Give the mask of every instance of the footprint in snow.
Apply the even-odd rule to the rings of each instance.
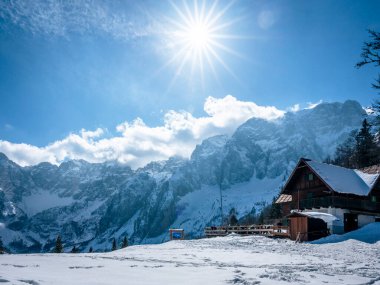
[[[33,280],[18,280],[18,281],[29,284],[34,285],[39,285],[39,283]]]

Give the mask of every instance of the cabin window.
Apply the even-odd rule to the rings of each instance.
[[[371,201],[373,202],[377,202],[376,196],[371,196]]]
[[[309,174],[308,175],[308,179],[309,181],[313,181],[314,177],[312,173],[311,173]]]

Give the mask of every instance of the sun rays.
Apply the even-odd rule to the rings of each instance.
[[[233,3],[231,2],[220,10],[217,1],[213,2],[211,6],[207,5],[206,1],[201,1],[194,0],[191,5],[184,1],[181,6],[171,1],[171,5],[175,11],[176,19],[168,18],[169,25],[168,32],[169,40],[173,53],[170,59],[164,66],[174,66],[174,75],[171,84],[172,85],[181,74],[191,75],[189,79],[199,78],[204,85],[204,77],[206,72],[211,72],[216,79],[218,79],[218,74],[217,70],[221,67],[235,77],[232,71],[222,56],[222,53],[232,55],[239,56],[240,55],[227,45],[228,40],[237,38],[237,35],[232,35],[227,32],[228,28],[237,20],[229,21],[225,19],[226,13]]]

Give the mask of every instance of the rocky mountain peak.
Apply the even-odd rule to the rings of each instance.
[[[195,147],[190,159],[174,157],[165,161],[153,162],[140,169],[135,170],[118,163],[89,163],[83,160],[64,161],[59,167],[46,163],[28,167],[21,167],[9,160],[4,154],[0,154],[0,221],[4,226],[0,231],[4,243],[14,251],[48,251],[53,247],[55,236],[61,234],[66,246],[79,245],[82,250],[87,250],[89,246],[103,250],[107,247],[111,237],[129,236],[131,243],[161,242],[167,238],[167,228],[172,227],[181,227],[191,236],[200,236],[204,226],[220,219],[220,201],[221,195],[227,212],[233,207],[241,216],[254,209],[258,211],[277,194],[281,181],[301,156],[320,161],[334,153],[336,146],[345,140],[352,130],[360,127],[366,114],[358,102],[349,100],[343,103],[322,103],[313,108],[289,113],[275,121],[253,118],[241,125],[230,137],[221,135],[208,138]]]

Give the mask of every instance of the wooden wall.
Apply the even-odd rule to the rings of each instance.
[[[291,182],[286,187],[285,193],[292,195],[293,207],[297,208],[297,201],[300,200],[312,199],[315,198],[328,196],[332,195],[328,187],[307,167],[303,166],[297,170],[293,177]]]
[[[298,233],[300,233],[300,240],[298,241],[307,241],[308,239],[308,234],[307,236],[308,228],[308,217],[291,217],[289,218],[290,222],[290,239],[295,240],[297,239]]]
[[[327,223],[320,219],[309,217],[296,215],[289,217],[290,223],[290,237],[292,240],[296,240],[301,242],[306,241],[310,241],[324,237],[328,235]]]

